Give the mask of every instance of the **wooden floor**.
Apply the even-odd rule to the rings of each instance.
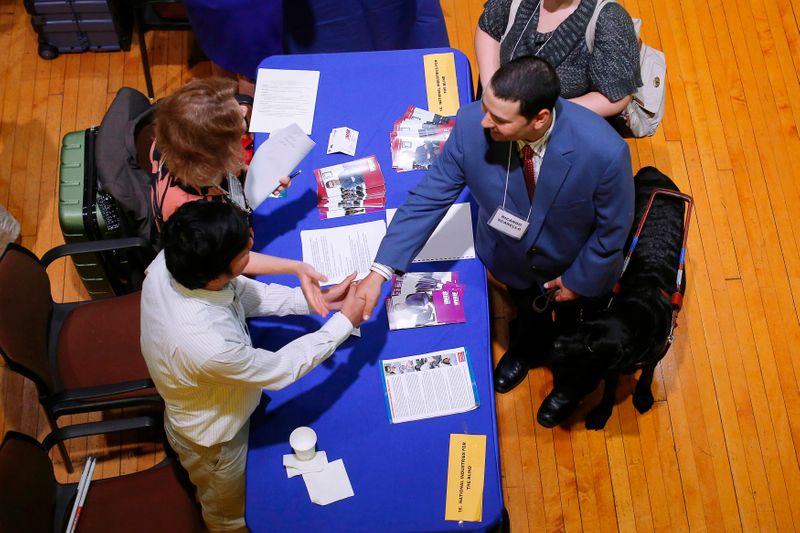
[[[690,232],[687,266],[689,285],[676,343],[657,371],[655,407],[646,415],[637,414],[630,401],[631,381],[604,431],[587,431],[579,421],[566,428],[547,430],[535,424],[535,413],[552,382],[547,370],[535,370],[523,385],[497,399],[504,495],[514,531],[792,531],[800,521],[800,389],[798,301],[800,297],[800,80],[800,0],[624,0],[628,12],[643,20],[643,41],[665,51],[668,63],[667,113],[656,137],[630,142],[634,169],[654,164],[695,198],[696,209]],[[98,123],[115,92],[122,84],[144,89],[137,46],[129,53],[64,55],[51,62],[38,59],[34,35],[21,0],[0,0],[0,177],[0,199],[22,223],[23,243],[39,254],[62,242],[57,220],[56,181],[60,138],[66,133]],[[207,62],[188,70],[189,37],[179,32],[149,35],[157,96],[163,96],[194,76],[209,75]],[[42,437],[48,429],[38,409],[34,386],[0,366],[0,430],[19,430]],[[71,445],[77,457],[90,450],[104,454],[104,476],[152,465],[153,455],[91,438]],[[472,57],[472,34],[484,0],[442,0],[452,44]],[[512,313],[500,287],[492,295],[494,357],[502,355],[507,342],[507,320]],[[84,295],[70,264],[62,263],[50,268],[54,297],[69,300]]]

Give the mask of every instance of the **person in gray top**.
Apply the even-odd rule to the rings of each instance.
[[[505,37],[512,0],[487,0],[476,30],[475,44],[481,83],[485,87],[498,67],[516,57],[534,55],[544,59],[554,67],[561,82],[561,96],[594,111],[604,117],[611,117],[621,113],[638,87],[642,84],[639,65],[639,45],[631,18],[619,3],[610,3],[602,8],[597,21],[593,54],[588,51],[585,39],[586,29],[598,0],[521,0],[513,24]]]

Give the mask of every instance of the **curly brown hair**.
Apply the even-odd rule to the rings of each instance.
[[[240,141],[243,130],[243,120],[239,106],[235,99],[237,84],[232,80],[221,78],[207,78],[192,81],[158,103],[155,121],[156,144],[170,171],[189,186],[202,187],[218,184],[221,178],[228,173],[237,174],[243,169],[243,149]]]

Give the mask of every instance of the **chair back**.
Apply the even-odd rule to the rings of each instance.
[[[11,431],[6,434],[0,447],[0,514],[0,531],[7,533],[51,533],[53,529],[54,511],[56,503],[57,485],[54,475],[51,461],[41,445],[34,439],[21,433]]]
[[[0,259],[0,352],[6,361],[10,369],[21,374],[35,382],[41,394],[49,394],[53,389],[54,383],[48,355],[48,346],[49,324],[53,308],[49,278],[44,268],[34,254],[22,247],[12,243],[8,247]]]

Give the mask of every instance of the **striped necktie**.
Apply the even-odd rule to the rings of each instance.
[[[526,144],[522,149],[521,154],[523,166],[523,171],[525,179],[529,200],[533,200],[536,185],[535,178],[535,168],[533,159],[534,155],[534,151],[530,145]]]

